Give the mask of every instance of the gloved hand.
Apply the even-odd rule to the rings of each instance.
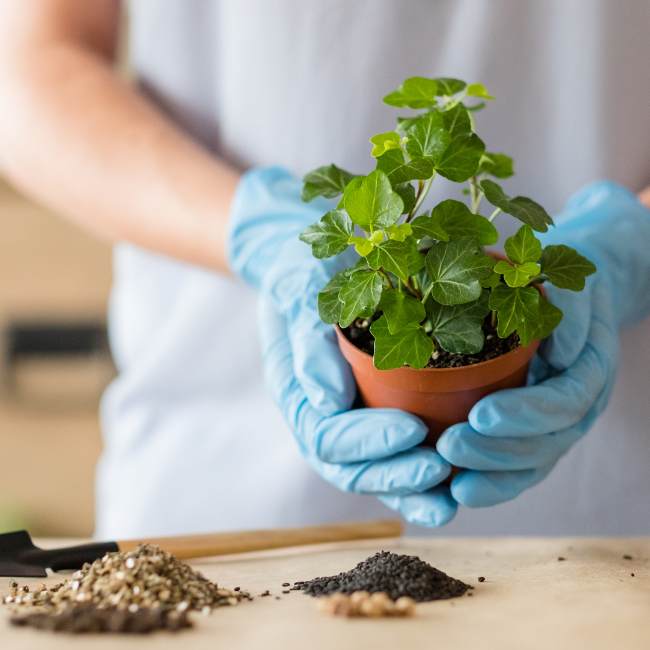
[[[541,237],[544,244],[566,243],[590,258],[598,267],[597,273],[588,280],[585,291],[577,294],[548,287],[548,299],[564,311],[564,318],[548,340],[544,342],[532,364],[527,387],[501,391],[485,397],[474,406],[466,423],[451,426],[438,441],[437,450],[450,463],[467,469],[458,473],[451,482],[451,493],[458,502],[469,507],[489,506],[512,499],[547,476],[560,457],[586,433],[607,404],[614,381],[618,356],[618,336],[621,325],[639,320],[650,312],[650,254],[650,213],[629,191],[612,183],[602,182],[588,186],[570,199],[555,228]]]
[[[418,418],[395,409],[350,409],[357,391],[350,370],[339,351],[333,328],[320,320],[317,308],[317,294],[342,265],[341,259],[316,260],[308,247],[298,240],[299,233],[322,216],[332,205],[321,199],[305,205],[300,198],[301,184],[283,169],[271,168],[249,171],[241,180],[232,209],[229,248],[231,267],[262,294],[260,321],[265,374],[274,398],[293,432],[302,454],[316,471],[341,490],[378,495],[385,504],[400,512],[408,521],[428,526],[444,524],[454,516],[457,506],[446,487],[438,486],[449,475],[450,467],[433,449],[418,447],[426,435],[426,427]]]

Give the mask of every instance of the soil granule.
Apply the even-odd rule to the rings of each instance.
[[[99,608],[94,605],[83,604],[66,607],[64,610],[56,612],[33,612],[25,614],[16,614],[9,620],[13,626],[28,627],[53,632],[64,632],[72,634],[106,633],[113,634],[148,634],[161,630],[174,632],[193,627],[186,611],[181,612],[162,608],[140,609],[134,612],[116,608]]]
[[[519,347],[519,339],[516,332],[505,339],[499,338],[489,316],[483,322],[483,330],[485,338],[484,348],[477,354],[456,354],[448,352],[438,346],[434,354],[435,358],[430,359],[427,368],[453,368],[471,365],[493,359]],[[372,356],[374,352],[374,340],[369,330],[370,325],[373,319],[357,319],[348,327],[342,330],[346,337],[358,348]]]
[[[376,592],[384,592],[393,600],[406,596],[420,602],[453,598],[461,596],[473,587],[453,578],[414,556],[396,554],[386,551],[381,551],[360,563],[352,570],[328,577],[318,577],[311,580],[294,582],[293,590],[300,590],[314,597],[318,597],[336,593],[351,593],[359,591]]]

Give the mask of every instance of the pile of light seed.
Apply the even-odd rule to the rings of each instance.
[[[65,581],[51,587],[43,586],[31,592],[27,586],[21,587],[16,583],[10,584],[10,594],[3,600],[16,614],[38,612],[55,615],[71,607],[87,605],[100,609],[123,611],[135,614],[142,610],[159,610],[179,612],[200,611],[206,614],[218,607],[235,605],[252,597],[247,592],[230,590],[220,587],[157,546],[143,544],[133,551],[107,554],[91,564],[87,564]]]
[[[366,591],[357,591],[350,594],[338,593],[319,599],[318,604],[320,610],[331,615],[345,617],[368,617],[372,618],[387,617],[409,617],[415,614],[416,602],[411,598],[403,596],[393,601],[385,592],[378,592],[371,594]]]

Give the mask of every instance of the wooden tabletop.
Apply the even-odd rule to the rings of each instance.
[[[71,641],[82,648],[115,647],[127,650],[156,646],[170,648],[176,645],[184,650],[224,648],[230,650],[356,649],[363,650],[439,649],[558,650],[581,648],[635,650],[650,649],[650,539],[538,539],[526,538],[458,539],[448,538],[430,539],[406,538],[399,541],[352,543],[304,548],[208,560],[194,563],[206,576],[227,587],[241,586],[257,596],[268,588],[273,595],[234,607],[215,610],[210,616],[197,615],[195,629],[174,635],[163,633],[143,638],[103,636],[72,637],[10,627],[4,620],[0,622],[0,649],[25,650],[68,648]],[[313,599],[299,592],[282,594],[282,583],[345,571],[379,549],[418,555],[438,568],[475,586],[473,596],[419,605],[414,619],[336,619],[319,612]],[[3,595],[8,584],[0,584]]]

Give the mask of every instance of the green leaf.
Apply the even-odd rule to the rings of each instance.
[[[381,275],[375,270],[362,268],[350,272],[347,279],[340,288],[339,299],[342,304],[339,316],[339,323],[341,327],[348,327],[358,316],[374,313],[381,297],[383,283]]]
[[[352,222],[346,213],[340,210],[332,210],[324,215],[319,222],[308,227],[300,234],[300,240],[312,246],[312,254],[319,259],[330,257],[343,252],[349,245],[348,241],[353,229]]]
[[[442,241],[449,241],[449,235],[443,228],[439,221],[433,219],[427,215],[422,215],[413,220],[412,224],[413,234],[417,239],[421,239],[425,237],[429,237],[435,240]]]
[[[484,319],[489,312],[488,299],[488,291],[483,291],[478,300],[461,305],[451,306],[445,306],[431,300],[427,300],[427,310],[432,326],[432,335],[443,349],[449,352],[457,354],[474,354],[479,352],[483,349],[484,337],[482,326]]]
[[[410,237],[413,233],[412,225],[409,223],[402,223],[390,226],[386,229],[386,233],[387,233],[390,239],[395,240],[401,242],[405,241],[407,237]]]
[[[318,295],[318,309],[321,320],[329,324],[336,324],[339,320],[343,304],[339,299],[340,290],[348,281],[350,270],[347,269],[336,274]]]
[[[508,178],[514,175],[514,163],[512,158],[505,154],[493,152],[486,152],[481,159],[479,167],[479,173],[486,173],[495,177],[503,179]]]
[[[412,159],[427,158],[437,161],[450,143],[451,138],[444,124],[442,116],[439,112],[435,111],[426,114],[416,120],[408,129],[407,134],[406,150]]]
[[[549,225],[553,225],[553,220],[543,207],[529,198],[521,196],[517,196],[513,198],[508,197],[497,183],[489,180],[483,180],[480,184],[487,200],[494,206],[499,208],[504,212],[513,216],[537,231],[546,232]]]
[[[308,202],[318,196],[322,196],[328,198],[334,198],[343,193],[345,185],[356,176],[340,168],[333,164],[330,165],[320,167],[308,173],[303,179],[304,183],[302,194],[302,200]]]
[[[392,240],[386,241],[374,249],[367,257],[368,263],[373,269],[377,269],[381,268],[397,276],[401,281],[407,281],[410,276],[418,272],[424,265],[424,257],[418,250],[416,242],[414,238],[410,237],[404,241]]]
[[[408,325],[395,334],[390,333],[386,317],[382,316],[371,324],[370,330],[375,340],[374,351],[374,364],[377,369],[386,370],[397,368],[408,365],[414,368],[422,368],[426,366],[433,352],[433,341],[419,325]]]
[[[497,331],[499,338],[505,338],[522,327],[529,323],[535,323],[538,312],[539,299],[540,293],[533,287],[523,287],[513,288],[500,284],[490,292],[489,307],[498,313]]]
[[[353,244],[358,255],[362,257],[366,257],[375,247],[374,242],[367,238],[362,236],[352,235],[349,239],[349,244]]]
[[[371,137],[370,141],[373,145],[371,155],[376,158],[380,156],[390,149],[399,149],[401,146],[401,137],[396,131],[391,131],[378,134]]]
[[[395,149],[391,149],[377,159],[377,168],[387,174],[390,181],[394,186],[414,180],[424,180],[433,176],[434,172],[432,160],[423,158],[406,161],[404,154],[401,150]]]
[[[476,97],[485,99],[489,100],[493,100],[494,98],[488,91],[484,85],[480,83],[472,83],[467,86],[467,95],[471,97]]]
[[[484,278],[481,279],[481,286],[484,288],[493,288],[497,286],[501,283],[501,274],[497,273],[493,271],[488,275]]]
[[[472,124],[470,116],[466,108],[463,104],[456,104],[454,107],[441,113],[444,126],[452,137],[453,138],[459,135],[468,134],[472,132]]]
[[[383,292],[379,307],[385,316],[390,333],[394,334],[409,325],[418,325],[426,316],[424,305],[419,300],[396,289],[390,289]]]
[[[394,191],[398,193],[402,199],[404,205],[403,212],[408,213],[412,210],[415,205],[416,199],[416,194],[415,189],[411,183],[404,183],[403,184],[393,185]]]
[[[540,295],[539,302],[537,319],[535,331],[531,340],[536,339],[541,340],[548,337],[562,320],[563,312],[558,308],[547,300],[544,296]]]
[[[522,264],[528,262],[536,262],[540,259],[542,252],[542,247],[541,243],[535,236],[533,231],[529,225],[522,225],[514,235],[506,239],[505,246],[505,251],[511,261],[518,264]]]
[[[586,277],[596,272],[596,268],[594,264],[571,247],[564,245],[549,245],[544,248],[541,257],[541,270],[556,287],[577,291],[584,289]]]
[[[466,83],[460,79],[442,77],[434,80],[437,82],[437,94],[441,96],[451,96],[465,89]]]
[[[437,100],[438,90],[438,84],[436,80],[417,76],[406,79],[395,91],[390,93],[383,98],[384,103],[396,107],[407,107],[416,109],[427,108],[435,105]]]
[[[444,305],[453,305],[466,303],[478,299],[482,290],[480,280],[488,276],[492,272],[493,261],[478,248],[474,240],[468,239],[461,239],[448,242],[438,242],[433,244],[426,255],[426,267],[431,285],[427,288],[433,299]]]
[[[449,239],[473,238],[481,245],[491,245],[496,243],[498,239],[498,232],[491,222],[483,216],[472,213],[465,203],[451,199],[447,199],[435,206],[431,213],[432,220],[438,223],[443,231],[449,235]]]
[[[507,285],[511,287],[521,287],[527,285],[535,277],[539,274],[540,270],[539,264],[532,262],[527,262],[523,264],[518,264],[512,265],[505,261],[499,261],[494,267],[494,272],[502,274]]]
[[[391,184],[385,173],[380,170],[376,170],[367,176],[353,179],[346,188],[344,194],[344,206],[350,217],[355,224],[368,231],[389,226],[398,220],[403,210],[403,202],[399,195],[392,190]]]
[[[438,173],[452,181],[459,182],[465,181],[475,174],[478,169],[479,163],[485,149],[485,145],[477,135],[472,133],[460,135],[453,139],[440,158],[435,167]]]

